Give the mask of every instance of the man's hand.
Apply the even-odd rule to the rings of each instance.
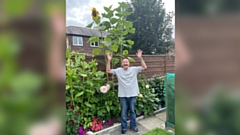
[[[112,55],[109,53],[107,54],[107,58],[110,62],[112,58]]]
[[[142,50],[138,49],[136,54],[138,58],[142,58]]]

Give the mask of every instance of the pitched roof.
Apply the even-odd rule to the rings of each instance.
[[[96,35],[100,37],[101,35],[100,31],[99,30],[87,28],[74,26],[69,26],[67,27],[66,28],[66,34],[71,34],[85,36],[89,36]],[[107,34],[107,32],[103,32],[102,35],[104,38]]]

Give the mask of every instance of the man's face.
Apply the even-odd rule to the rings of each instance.
[[[123,59],[122,62],[122,66],[124,69],[128,69],[128,68],[130,65],[130,63],[128,59]]]

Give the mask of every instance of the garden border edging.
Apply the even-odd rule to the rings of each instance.
[[[103,135],[105,133],[106,134],[113,131],[117,128],[121,126],[120,122],[119,124],[117,124],[108,128],[102,130],[94,133],[87,133],[87,135]],[[154,114],[156,114],[162,111],[165,111],[166,109],[166,107],[162,108],[158,110],[154,111]],[[143,117],[145,116],[139,116],[141,117],[138,117],[137,116],[136,121],[138,121],[145,118],[145,117],[149,117],[147,116]],[[130,122],[131,121],[126,122],[129,124]]]

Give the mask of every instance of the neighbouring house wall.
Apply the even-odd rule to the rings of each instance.
[[[74,46],[73,44],[73,40],[72,39],[73,35],[67,35],[69,45],[71,49],[71,51],[78,51],[80,53],[92,54],[92,50],[97,47],[91,47],[89,42],[88,44],[87,42],[90,37],[82,36],[83,40],[83,46]]]

